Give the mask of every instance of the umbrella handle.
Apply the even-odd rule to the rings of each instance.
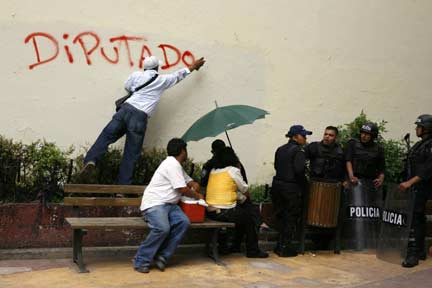
[[[228,134],[226,130],[225,129],[225,133],[228,141],[231,148],[233,148]]]

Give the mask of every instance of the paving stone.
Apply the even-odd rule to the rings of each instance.
[[[0,275],[6,275],[13,274],[17,273],[28,272],[32,271],[32,269],[28,267],[0,267]]]

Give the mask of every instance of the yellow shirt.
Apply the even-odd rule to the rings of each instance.
[[[240,169],[230,166],[222,169],[213,169],[210,173],[209,179],[207,187],[206,198],[206,202],[211,206],[219,208],[226,209],[232,208],[236,206],[237,196],[237,190],[243,193],[247,191],[248,186],[243,180],[241,174]]]

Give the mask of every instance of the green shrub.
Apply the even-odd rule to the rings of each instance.
[[[159,148],[153,148],[149,149],[143,149],[140,157],[135,165],[132,185],[144,185],[149,183],[154,173],[159,165],[167,156],[166,150]],[[122,156],[122,150],[116,147],[111,147],[99,162],[97,166],[96,172],[93,178],[88,179],[89,183],[110,184],[114,184],[116,183]],[[198,181],[202,166],[201,164],[193,163],[193,159],[187,159],[183,165],[186,172],[190,174],[193,164],[194,168],[192,178]],[[72,176],[71,183],[82,183],[78,173],[82,169],[85,153],[76,157],[74,172]]]
[[[266,191],[266,185],[260,184],[253,184],[249,186],[249,191],[252,202],[255,203],[271,202],[270,191],[267,191],[267,194]]]
[[[27,145],[20,142],[15,142],[0,135],[0,202],[30,202],[38,200],[44,202],[61,202],[63,198],[62,185],[68,181],[72,183],[82,183],[78,174],[82,167],[86,149],[73,160],[74,166],[69,179],[70,157],[74,150],[72,146],[65,151],[60,150],[55,144],[43,140],[39,140]],[[165,149],[154,149],[143,149],[140,158],[136,164],[132,184],[137,185],[148,184],[158,166],[167,156]],[[122,150],[113,146],[103,157],[97,167],[94,179],[88,179],[90,183],[109,184],[116,184],[122,154]],[[185,171],[189,173],[194,165],[193,178],[199,181],[199,176],[201,172],[201,164],[195,164],[192,159],[188,159],[184,164]]]
[[[52,201],[58,201],[62,199],[61,183],[66,181],[67,170],[69,163],[68,158],[73,151],[72,147],[66,151],[62,151],[53,143],[48,142],[44,140],[39,140],[27,145],[17,142],[12,141],[0,136],[0,200],[3,202],[28,202],[38,200],[44,201],[48,199]]]

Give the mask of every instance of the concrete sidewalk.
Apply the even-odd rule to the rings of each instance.
[[[69,259],[9,260],[0,261],[0,288],[50,287],[62,288],[77,287],[105,288],[118,287],[177,287],[260,287],[264,288],[291,287],[432,287],[432,259],[422,261],[420,265],[412,269],[407,269],[378,260],[374,254],[366,252],[344,252],[338,256],[328,251],[315,254],[309,253],[293,258],[281,258],[272,253],[269,259],[252,259],[246,258],[241,254],[234,254],[222,257],[227,266],[218,266],[200,253],[188,254],[180,253],[174,257],[165,272],[161,272],[153,268],[149,274],[138,273],[133,270],[130,256],[103,257],[89,258],[87,262],[90,273],[78,274],[76,268]]]

